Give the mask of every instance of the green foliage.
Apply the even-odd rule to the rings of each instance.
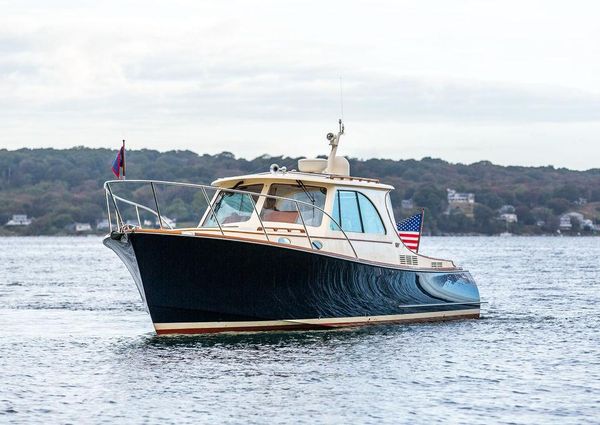
[[[425,231],[434,234],[457,233],[498,233],[505,230],[505,224],[498,220],[498,209],[507,204],[513,205],[519,218],[519,223],[510,227],[512,233],[557,232],[559,213],[579,210],[575,202],[581,198],[600,203],[600,170],[574,171],[549,167],[503,167],[484,161],[469,165],[448,163],[439,159],[425,158],[420,161],[379,159],[359,160],[350,158],[352,175],[376,178],[395,187],[391,197],[397,220],[415,213],[418,208],[426,208]],[[94,223],[105,216],[105,200],[102,183],[113,178],[111,165],[117,150],[77,147],[65,150],[39,149],[0,150],[0,224],[6,222],[14,214],[26,214],[36,219],[27,229],[11,229],[1,226],[2,233],[52,234],[67,233],[66,227],[76,221]],[[199,155],[190,151],[159,151],[144,149],[127,152],[127,178],[166,180],[210,184],[215,178],[266,171],[273,162],[292,169],[297,168],[297,158],[261,156],[251,160],[240,158],[229,152],[212,155]],[[169,188],[157,193],[165,215],[183,222],[195,222],[206,207],[206,200],[198,191],[181,188]],[[472,218],[459,211],[448,212],[446,188],[475,193],[476,201]],[[128,189],[127,195],[146,204],[152,203],[152,195],[147,188]],[[413,199],[415,211],[400,210],[401,199]],[[596,211],[593,206],[587,211]]]
[[[492,234],[498,232],[498,222],[495,218],[496,214],[495,210],[483,204],[479,204],[474,207],[474,212],[475,230],[481,233]]]
[[[571,205],[571,202],[563,198],[551,198],[547,205],[553,210],[555,214],[561,214],[567,211]]]

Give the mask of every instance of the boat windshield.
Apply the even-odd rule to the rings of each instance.
[[[224,224],[245,222],[249,220],[254,210],[253,200],[256,204],[259,196],[252,196],[252,201],[249,194],[232,192],[227,192],[221,191],[218,196],[213,208],[216,215],[216,220],[214,214],[209,213],[201,227],[218,227],[217,221],[222,225]],[[256,185],[237,186],[235,190],[245,191],[259,194],[262,190],[264,184],[254,184]]]
[[[307,186],[302,182],[298,180],[296,184],[271,184],[269,191],[269,195],[291,199],[289,200],[270,198],[266,198],[261,213],[261,220],[268,222],[277,222],[302,224],[298,209],[299,209],[306,226],[320,226],[323,215],[322,209],[324,208],[327,190],[323,187]],[[290,200],[301,201],[312,205],[307,205],[303,203],[296,203]]]

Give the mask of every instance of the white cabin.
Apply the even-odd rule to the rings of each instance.
[[[269,239],[276,242],[310,247],[306,233],[310,236],[311,247],[352,257],[355,253],[358,258],[375,262],[423,268],[455,268],[451,261],[434,259],[417,254],[405,247],[398,235],[389,192],[395,188],[373,179],[331,174],[278,170],[274,172],[238,176],[219,179],[211,184],[216,187],[256,193],[263,196],[253,197],[254,205],[244,193],[218,192],[213,199],[212,203],[217,219],[223,230],[248,238]],[[201,224],[203,232],[217,224],[212,212],[208,209]],[[297,205],[289,200],[299,201]]]

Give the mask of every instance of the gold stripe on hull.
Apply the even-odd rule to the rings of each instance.
[[[311,329],[358,326],[388,323],[402,323],[451,320],[474,318],[480,318],[480,308],[472,309],[391,315],[332,318],[276,320],[221,322],[191,322],[169,323],[154,323],[155,330],[159,334],[204,333],[256,331],[267,330],[282,330]]]

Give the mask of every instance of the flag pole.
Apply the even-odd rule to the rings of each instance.
[[[424,217],[424,208],[422,208],[421,215],[421,220],[419,232],[419,238],[416,250],[416,253],[418,253],[420,246],[420,242],[423,235]]]
[[[126,180],[126,172],[125,149],[125,141],[123,138],[122,145],[122,168],[123,180]]]

